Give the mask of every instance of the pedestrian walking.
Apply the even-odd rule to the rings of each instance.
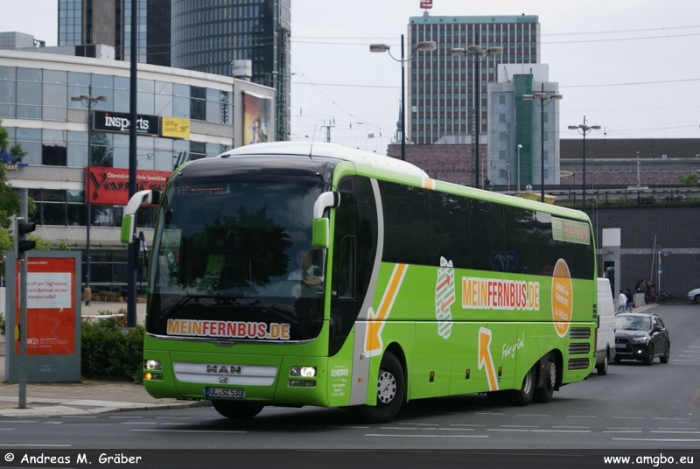
[[[626,309],[627,298],[623,291],[619,289],[618,305],[617,312],[620,313],[624,313]]]
[[[628,288],[625,295],[627,300],[626,305],[626,312],[633,312],[634,304],[634,298],[632,293],[630,289]]]

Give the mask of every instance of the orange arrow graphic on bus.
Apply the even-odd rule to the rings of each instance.
[[[381,338],[381,332],[384,326],[384,322],[388,317],[401,285],[402,281],[407,269],[407,264],[397,264],[394,268],[383,296],[376,313],[370,308],[368,316],[369,316],[368,326],[365,341],[365,355],[372,356],[381,353],[383,346]]]
[[[498,390],[498,382],[496,378],[496,372],[491,353],[490,347],[492,336],[492,332],[488,329],[482,327],[479,331],[478,344],[478,368],[480,369],[485,368],[487,378],[490,392]]]

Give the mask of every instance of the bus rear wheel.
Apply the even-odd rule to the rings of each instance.
[[[391,352],[386,352],[382,359],[377,380],[377,399],[376,406],[371,406],[363,405],[350,407],[350,410],[356,418],[362,422],[369,423],[383,423],[391,421],[398,413],[402,407],[405,395],[405,374],[400,362]]]
[[[223,400],[212,400],[211,403],[217,412],[224,417],[237,420],[245,420],[253,418],[262,411],[264,405],[251,402],[246,402]]]
[[[544,368],[539,372],[545,374],[542,386],[536,389],[534,398],[535,402],[544,403],[550,402],[553,396],[554,388],[556,387],[557,379],[557,364],[550,356]]]

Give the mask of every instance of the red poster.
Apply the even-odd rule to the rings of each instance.
[[[76,267],[76,258],[33,258],[29,257],[27,263],[27,355],[54,355],[75,353],[76,315],[75,275]],[[19,277],[18,273],[15,292],[16,302],[16,324],[20,324]],[[19,355],[19,342],[15,341],[15,353]],[[17,261],[16,272],[20,273],[20,265]]]
[[[85,168],[85,194],[91,198],[91,204],[127,205],[129,197],[129,169],[94,167]],[[167,180],[170,176],[172,172],[137,170],[137,176],[136,191],[151,189],[164,190]]]

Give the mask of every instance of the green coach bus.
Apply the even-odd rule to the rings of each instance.
[[[234,419],[252,418],[266,406],[317,406],[349,408],[362,422],[390,422],[406,401],[482,392],[502,403],[520,405],[551,400],[554,390],[587,377],[595,364],[596,310],[596,259],[590,219],[582,212],[431,179],[424,171],[403,161],[332,144],[281,142],[244,146],[215,157],[189,162],[175,169],[164,192],[140,191],[131,198],[123,217],[122,240],[128,242],[134,235],[136,213],[140,205],[159,205],[149,267],[144,366],[145,389],[155,398],[208,399],[221,415]]]

